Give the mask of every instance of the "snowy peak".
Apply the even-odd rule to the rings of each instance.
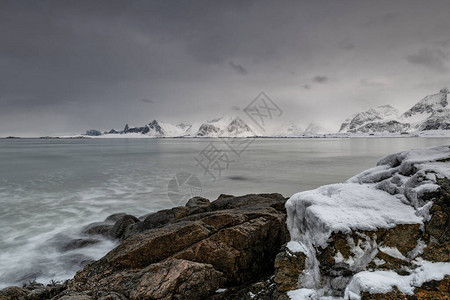
[[[152,133],[156,135],[164,135],[165,133],[159,124],[158,121],[154,120],[152,122],[147,125],[147,126]]]
[[[140,127],[128,126],[130,125],[126,124],[123,131],[119,132],[112,129],[106,134],[127,134],[136,133],[146,135],[153,137],[174,137],[186,135],[191,127],[191,125],[180,124],[175,126],[169,123],[162,122],[160,121],[154,120],[147,125]]]
[[[330,130],[327,129],[313,121],[314,122],[309,123],[305,130],[304,130],[303,134],[308,135],[325,134],[330,133]]]
[[[374,108],[372,108],[366,111],[358,113],[346,119],[342,125],[341,124],[340,132],[352,131],[370,122],[379,121],[386,121],[396,119],[399,115],[399,111],[390,105],[385,105]]]
[[[208,136],[216,136],[220,134],[220,128],[217,127],[211,124],[206,123],[201,125],[197,133],[197,136],[203,137]]]
[[[199,129],[196,134],[197,136],[204,137],[223,137],[221,136],[230,137],[238,137],[255,136],[254,130],[245,122],[239,117],[220,117],[208,121],[200,125]]]
[[[382,105],[384,106],[380,106],[374,109],[379,115],[381,117],[386,120],[395,119],[399,117],[400,113],[398,110],[390,105]]]
[[[163,137],[240,137],[255,136],[254,130],[244,121],[239,117],[220,117],[205,122],[200,125],[193,125],[181,123],[176,125],[155,120],[142,127],[136,127],[126,124],[123,130],[119,132],[113,129],[108,132],[100,133],[97,135],[109,135],[126,134],[134,134],[138,136]]]
[[[442,110],[447,107],[448,103],[447,99],[448,89],[446,88],[442,88],[439,93],[427,96],[414,105],[411,109],[407,110],[401,117],[406,120],[415,117],[416,120],[412,121],[420,121],[427,118],[431,114]]]
[[[186,135],[188,130],[189,130],[191,125],[182,124],[176,125],[155,120],[150,123],[146,126],[150,129],[147,133],[148,135],[158,137],[176,137]]]
[[[241,118],[237,117],[227,126],[226,130],[229,136],[239,136],[243,134],[248,134],[252,132],[252,130]]]
[[[401,115],[396,109],[389,105],[382,106],[355,114],[345,120],[341,126],[340,132],[359,132],[363,133],[376,132],[394,132],[432,130],[445,129],[450,129],[450,111],[447,107],[448,103],[447,98],[449,91],[447,88],[443,88],[437,94],[429,95],[421,100]]]

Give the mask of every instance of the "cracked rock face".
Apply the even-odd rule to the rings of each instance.
[[[54,296],[54,299],[202,299],[217,296],[216,290],[223,287],[238,286],[252,282],[259,278],[273,274],[274,259],[282,244],[286,243],[288,236],[285,220],[284,197],[278,194],[263,194],[237,197],[222,195],[218,200],[211,203],[206,199],[195,199],[189,202],[188,207],[179,207],[146,216],[140,220],[131,216],[121,214],[114,219],[115,237],[123,240],[120,244],[101,259],[88,264]],[[29,291],[18,289],[9,291],[9,295],[29,295]]]

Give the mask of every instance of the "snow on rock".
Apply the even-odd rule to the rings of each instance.
[[[439,210],[449,200],[447,191],[442,187],[450,184],[450,145],[431,148],[417,149],[393,154],[381,159],[376,166],[353,177],[344,183],[323,186],[314,190],[297,193],[287,201],[287,224],[291,237],[288,248],[306,254],[305,268],[299,277],[298,284],[299,289],[288,293],[291,299],[322,299],[333,296],[344,297],[348,299],[360,299],[360,292],[379,293],[387,293],[395,286],[405,294],[412,294],[415,287],[429,280],[440,280],[446,275],[450,275],[450,260],[445,249],[446,212],[439,213],[437,220],[430,212]],[[421,256],[431,261],[424,261]],[[440,204],[435,208],[435,202]]]
[[[302,244],[296,241],[290,241],[289,243],[288,241],[287,247],[291,252],[296,253],[302,253],[307,254],[307,248]]]
[[[308,191],[296,194],[290,198],[286,205],[288,213],[288,226],[292,238],[302,239],[301,234],[312,233],[310,237],[312,243],[317,246],[325,247],[328,239],[332,232],[350,232],[354,230],[375,230],[379,228],[391,228],[398,224],[408,224],[421,223],[421,219],[416,215],[413,207],[405,204],[398,198],[383,191],[377,189],[372,186],[353,183],[343,183],[324,186],[312,191]]]
[[[415,261],[418,267],[412,271],[411,275],[402,276],[393,271],[366,271],[355,274],[346,289],[345,294],[345,299],[361,299],[360,292],[368,292],[371,294],[385,294],[392,291],[396,287],[401,292],[407,295],[413,295],[415,287],[419,287],[424,283],[433,280],[441,280],[450,273],[449,267],[450,263],[436,262],[436,263],[421,260]]]

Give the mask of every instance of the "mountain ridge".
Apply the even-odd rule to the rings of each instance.
[[[380,106],[358,113],[352,115],[345,120],[341,125],[339,133],[364,133],[387,132],[391,133],[408,132],[432,130],[450,130],[450,110],[448,106],[447,96],[449,92],[448,88],[443,88],[437,94],[428,95],[419,101],[401,115],[399,114],[398,110],[389,105]]]

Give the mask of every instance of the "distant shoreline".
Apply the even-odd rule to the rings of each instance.
[[[97,136],[78,135],[68,136],[42,136],[30,137],[12,136],[0,137],[0,139],[213,139],[236,138],[249,139],[247,138],[258,139],[331,139],[354,138],[412,138],[410,137],[450,138],[450,130],[435,130],[431,131],[426,131],[406,133],[344,133],[304,135],[269,136],[256,136],[238,137],[216,136],[176,136],[172,137],[156,136],[149,136],[141,134],[137,135],[133,134],[112,134]]]

